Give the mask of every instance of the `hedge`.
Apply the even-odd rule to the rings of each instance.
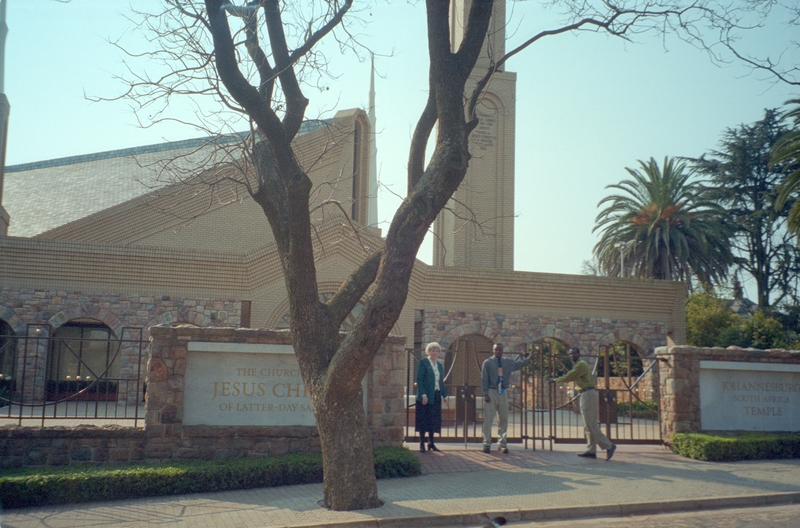
[[[95,501],[107,501],[125,499],[301,484],[323,482],[322,457],[320,453],[298,453],[279,457],[237,458],[209,461],[191,461],[160,464],[138,464],[122,466],[77,466],[12,469],[0,471],[0,508],[18,508]],[[421,465],[418,458],[407,449],[400,447],[381,447],[375,449],[373,456],[376,478],[387,478],[412,476],[421,474]]]
[[[800,434],[785,433],[781,434],[769,433],[706,434],[702,433],[677,433],[672,438],[673,450],[679,454],[690,458],[707,461],[729,461],[800,458]]]

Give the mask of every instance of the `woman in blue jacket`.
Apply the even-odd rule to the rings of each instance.
[[[415,420],[415,429],[420,435],[420,451],[425,453],[425,432],[429,435],[428,450],[433,451],[439,451],[434,442],[434,433],[441,433],[441,410],[442,400],[447,398],[444,382],[444,368],[437,360],[442,350],[438,342],[432,342],[427,345],[425,352],[427,357],[421,358],[417,371],[417,390]]]

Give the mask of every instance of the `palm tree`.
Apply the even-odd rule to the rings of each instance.
[[[724,280],[733,261],[729,240],[732,231],[725,221],[725,212],[718,204],[707,197],[708,190],[699,183],[688,182],[692,172],[687,172],[685,164],[666,157],[661,171],[652,157],[648,163],[639,160],[640,169],[625,168],[633,179],[607,186],[623,193],[608,196],[598,203],[598,207],[608,204],[597,216],[594,231],[602,231],[600,240],[594,248],[594,256],[605,274],[667,280],[689,280],[693,275],[703,282],[718,284]]]
[[[797,105],[783,115],[782,120],[794,120],[793,129],[782,135],[772,148],[770,163],[774,165],[784,165],[784,170],[789,173],[778,189],[779,192],[775,204],[776,211],[782,209],[791,196],[800,190],[800,99],[791,99],[784,104],[789,105]],[[789,212],[787,223],[788,229],[800,237],[800,200],[796,200]]]

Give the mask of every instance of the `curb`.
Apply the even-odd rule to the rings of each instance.
[[[520,520],[530,521],[551,520],[564,520],[585,518],[618,517],[694,511],[707,511],[723,509],[770,506],[771,505],[800,503],[800,492],[781,492],[758,495],[744,495],[725,497],[716,497],[696,499],[675,499],[671,500],[613,504],[591,506],[565,507],[532,510],[519,512]]]
[[[755,507],[800,503],[800,492],[782,492],[758,495],[745,495],[696,499],[681,499],[658,501],[567,507],[533,509],[529,510],[497,511],[489,510],[481,512],[387,518],[383,519],[379,518],[319,524],[291,525],[295,528],[400,528],[411,526],[435,528],[436,527],[459,526],[491,527],[493,518],[502,517],[511,522],[526,521],[558,521],[595,518],[608,518],[669,513]]]

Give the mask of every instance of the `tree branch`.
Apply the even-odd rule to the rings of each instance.
[[[291,141],[300,129],[309,100],[304,96],[297,80],[286,42],[279,0],[263,0],[267,28],[276,69],[286,101],[286,110],[283,121],[283,127],[285,135]]]
[[[334,322],[339,327],[351,311],[352,311],[368,289],[373,283],[377,274],[382,256],[382,252],[378,251],[371,256],[356,270],[349,277],[342,285],[337,292],[328,302]]]

